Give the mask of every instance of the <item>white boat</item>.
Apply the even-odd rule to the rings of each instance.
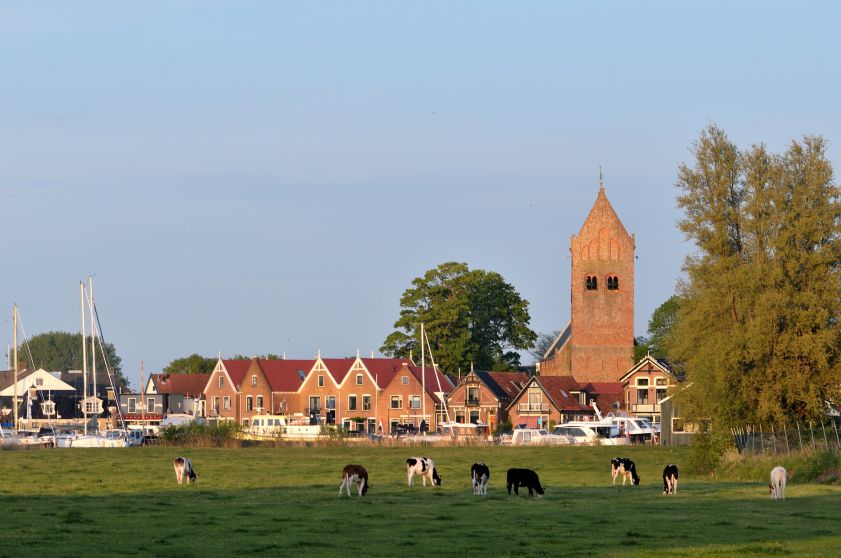
[[[606,425],[619,427],[619,433],[621,437],[627,437],[630,443],[651,443],[657,436],[657,430],[647,419],[643,418],[630,416],[625,413],[616,412],[618,413],[611,412],[603,416],[594,400],[591,404],[595,411],[598,420],[590,424],[602,426]]]
[[[571,436],[565,435],[558,435],[549,433],[547,429],[525,428],[515,428],[512,433],[503,435],[500,441],[501,445],[537,445],[541,446],[548,445],[570,445],[574,444],[574,440]]]
[[[269,414],[265,415],[254,416],[249,427],[245,431],[247,435],[259,438],[275,438],[285,434],[289,421],[285,415],[275,415]]]
[[[558,435],[565,435],[573,437],[575,445],[609,445],[613,446],[629,444],[629,438],[622,435],[618,426],[611,424],[601,424],[590,421],[570,421],[570,422],[558,425],[553,429],[552,433]]]
[[[131,444],[123,431],[112,430],[101,434],[83,434],[75,433],[60,435],[56,435],[56,447],[63,448],[106,448],[127,447]]]

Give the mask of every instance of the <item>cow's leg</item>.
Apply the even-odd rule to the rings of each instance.
[[[531,485],[528,486],[529,496],[532,497],[533,495],[533,489]]]
[[[363,489],[365,483],[365,479],[364,478],[360,480],[359,485],[359,491],[358,489],[359,497],[363,496],[362,495]]]
[[[517,482],[515,482],[514,485],[514,489],[515,495],[519,495],[519,491],[518,491],[520,484]]]
[[[512,485],[509,481],[509,483],[507,483],[507,489],[509,496],[511,495],[511,491]]]
[[[408,487],[409,486],[411,487],[413,484],[412,480],[413,478],[413,470],[411,469],[410,468],[407,472]]]

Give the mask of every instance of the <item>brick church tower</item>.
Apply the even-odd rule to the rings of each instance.
[[[547,352],[540,368],[542,375],[570,375],[580,382],[616,382],[632,365],[634,334],[634,259],[635,241],[633,236],[628,234],[605,194],[602,181],[596,201],[578,234],[572,236],[570,246],[572,266],[571,275],[571,320]]]

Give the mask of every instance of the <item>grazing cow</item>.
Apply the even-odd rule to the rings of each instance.
[[[536,472],[530,469],[526,469],[512,468],[507,471],[507,489],[510,496],[513,486],[515,495],[519,494],[518,487],[526,487],[529,491],[529,496],[533,496],[535,490],[540,498],[544,495],[544,489],[541,485],[538,476]]]
[[[781,466],[775,466],[770,473],[770,480],[769,489],[772,499],[784,499],[788,475],[786,469]]]
[[[633,485],[639,485],[640,478],[637,474],[634,462],[628,458],[614,458],[611,460],[612,478],[614,486],[615,484],[617,476],[622,475],[624,487],[626,480],[631,479]]]
[[[475,495],[487,495],[487,489],[490,473],[489,468],[483,463],[474,463],[471,468],[471,474],[473,490]]]
[[[348,496],[351,496],[350,490],[350,486],[355,483],[359,485],[358,487],[359,497],[365,495],[370,487],[368,480],[368,473],[365,467],[360,465],[355,465],[349,464],[344,467],[342,473],[342,482],[339,488],[339,495],[342,494],[343,489],[346,489]]]
[[[413,476],[416,474],[421,476],[423,481],[423,486],[426,486],[426,479],[429,478],[433,485],[442,485],[442,479],[438,474],[433,461],[425,457],[413,457],[406,460],[408,486],[413,486]]]
[[[181,457],[177,457],[174,461],[174,468],[178,484],[181,485],[185,476],[187,479],[187,483],[195,482],[197,475],[194,470],[191,462],[189,458]]]
[[[669,464],[664,468],[663,475],[664,490],[663,495],[676,494],[678,482],[678,467],[674,464]]]

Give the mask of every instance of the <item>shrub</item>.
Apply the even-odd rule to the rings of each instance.
[[[196,447],[234,447],[240,445],[239,436],[242,430],[241,426],[234,422],[220,422],[203,424],[193,423],[178,426],[172,425],[165,427],[160,434],[160,438],[163,444]]]

